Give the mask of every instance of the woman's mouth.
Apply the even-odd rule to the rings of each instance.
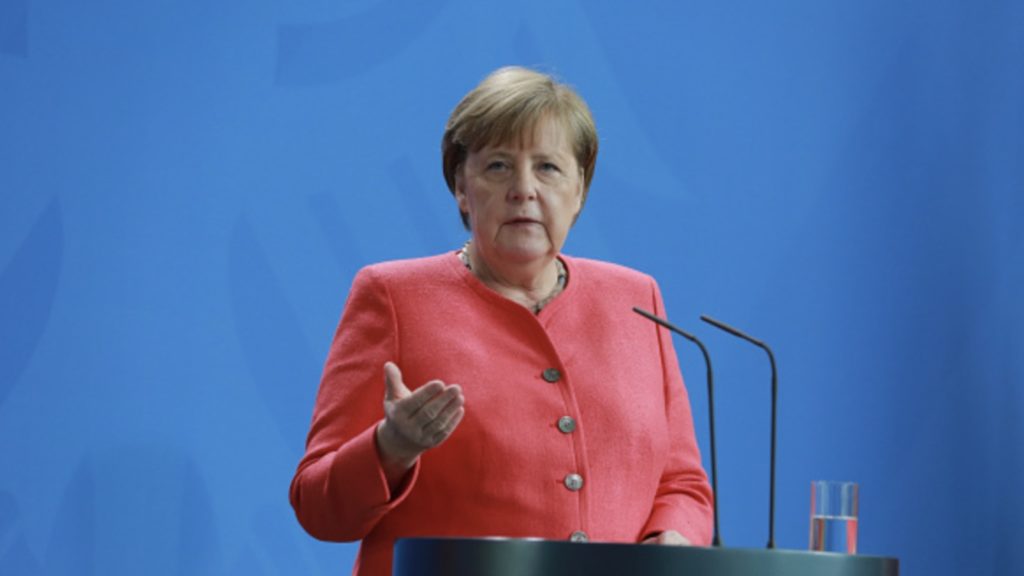
[[[515,218],[506,222],[505,224],[514,225],[540,224],[537,220],[526,218]]]

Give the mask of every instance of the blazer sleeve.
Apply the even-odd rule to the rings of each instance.
[[[666,415],[670,437],[670,454],[662,474],[650,515],[642,534],[643,538],[671,529],[677,530],[695,545],[710,545],[712,536],[713,495],[701,462],[701,457],[696,440],[689,401],[670,334],[667,330],[658,329],[659,343],[665,386]],[[652,280],[654,313],[665,318],[664,304],[657,284]]]
[[[399,348],[396,316],[386,284],[370,266],[356,275],[326,361],[315,406],[305,452],[290,486],[290,500],[298,520],[305,530],[315,538],[334,541],[351,541],[363,538],[381,518],[400,503],[409,493],[419,473],[419,462],[410,471],[396,495],[389,490],[376,443],[376,427],[383,417],[384,382],[383,365],[388,360],[398,360]]]

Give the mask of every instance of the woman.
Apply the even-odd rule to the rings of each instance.
[[[588,108],[572,90],[547,76],[521,67],[496,70],[460,102],[449,119],[442,145],[444,175],[472,239],[460,250],[428,258],[371,265],[356,276],[324,370],[305,455],[291,484],[291,501],[301,525],[313,536],[327,540],[363,540],[354,572],[361,575],[389,575],[395,538],[417,536],[497,536],[676,544],[708,544],[711,534],[711,495],[695,441],[689,406],[670,336],[630,310],[635,305],[664,314],[661,296],[653,278],[616,265],[565,256],[559,252],[587,197],[597,155],[597,134]]]

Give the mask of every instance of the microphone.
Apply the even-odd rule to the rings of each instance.
[[[752,337],[733,327],[705,315],[701,315],[702,320],[718,328],[747,341],[766,351],[770,360],[771,372],[771,440],[770,463],[770,486],[769,535],[767,549],[775,549],[774,535],[775,485],[776,442],[777,388],[777,373],[775,360],[772,351],[764,342]]]
[[[695,343],[700,349],[703,355],[706,366],[706,375],[708,394],[709,420],[712,476],[712,488],[714,493],[713,508],[714,532],[712,546],[721,548],[718,508],[719,494],[717,488],[717,476],[714,409],[713,373],[709,355],[706,348],[701,341],[691,334],[675,326],[666,320],[638,307],[633,307],[633,311]]]

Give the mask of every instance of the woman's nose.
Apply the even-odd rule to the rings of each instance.
[[[509,190],[509,199],[515,201],[535,200],[537,193],[537,182],[534,174],[527,168],[516,168]]]

